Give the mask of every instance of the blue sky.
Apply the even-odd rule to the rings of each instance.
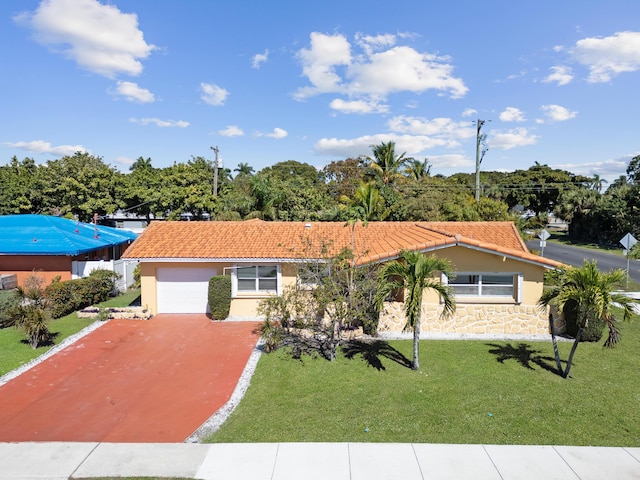
[[[150,157],[154,166],[163,167],[198,156],[213,159],[212,146],[218,146],[224,166],[232,169],[244,161],[258,170],[280,161],[295,160],[321,168],[331,161],[371,154],[371,145],[393,140],[399,153],[431,161],[433,174],[472,173],[475,168],[476,120],[481,119],[488,149],[481,169],[507,171],[530,168],[536,161],[584,175],[597,174],[611,181],[624,173],[630,158],[640,153],[639,123],[637,118],[640,78],[640,3],[636,0],[443,1],[277,0],[268,1],[132,0],[3,0],[0,4],[0,108],[0,164],[30,156],[39,163],[81,150],[103,157],[105,162],[123,171],[139,156]]]

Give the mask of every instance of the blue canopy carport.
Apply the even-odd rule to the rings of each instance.
[[[0,274],[17,274],[19,283],[34,270],[42,272],[47,281],[58,275],[63,280],[72,278],[72,274],[82,276],[79,272],[77,262],[103,261],[112,262],[119,259],[123,252],[138,235],[133,232],[95,224],[90,224],[60,217],[32,214],[0,216]]]

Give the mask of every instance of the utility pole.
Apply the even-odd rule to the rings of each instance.
[[[484,143],[487,135],[481,134],[481,129],[485,122],[485,120],[478,119],[476,124],[477,128],[476,147],[476,159],[475,182],[475,201],[479,203],[480,195],[480,166],[483,159],[488,149]]]
[[[218,158],[219,151],[218,146],[214,146],[216,147],[210,147],[214,152],[215,153],[214,166],[214,197],[217,197],[217,193],[218,187],[217,189],[218,179],[218,169],[219,165]]]

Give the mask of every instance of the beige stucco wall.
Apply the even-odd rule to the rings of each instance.
[[[234,265],[230,263],[214,262],[140,262],[141,286],[141,298],[142,306],[147,307],[152,314],[157,314],[157,289],[156,274],[158,268],[215,268],[218,274],[230,274],[230,269]],[[260,295],[240,294],[232,299],[230,313],[230,317],[239,319],[256,317],[258,304],[263,299],[268,297],[268,294]],[[283,265],[281,270],[283,287],[287,285],[294,284],[296,280],[296,274],[294,266]]]

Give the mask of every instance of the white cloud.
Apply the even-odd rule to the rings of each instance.
[[[202,83],[200,84],[201,94],[201,99],[206,103],[213,106],[223,106],[230,92],[214,84]]]
[[[571,68],[564,66],[554,66],[549,69],[553,72],[542,80],[545,83],[555,83],[559,86],[567,85],[574,79]]]
[[[35,140],[27,142],[23,141],[15,142],[6,142],[5,145],[15,148],[37,153],[46,153],[58,156],[74,155],[77,152],[85,152],[90,153],[89,150],[80,145],[65,145],[53,146],[48,142],[41,140]]]
[[[538,139],[538,136],[529,133],[527,129],[523,128],[518,128],[505,132],[495,132],[490,135],[487,140],[487,145],[492,149],[499,149],[508,150],[517,147],[532,145],[536,143]]]
[[[542,105],[541,109],[550,121],[556,122],[565,121],[573,118],[577,116],[577,112],[568,110],[567,108],[557,105]]]
[[[408,46],[395,46],[395,37],[391,35],[366,36],[359,33],[356,37],[356,46],[360,47],[363,52],[352,56],[352,46],[344,35],[338,34],[330,35],[314,32],[310,35],[311,43],[310,48],[303,48],[297,54],[304,74],[311,84],[298,89],[294,96],[299,101],[314,95],[329,93],[342,93],[350,95],[350,101],[365,99],[383,100],[388,95],[395,92],[407,91],[421,93],[427,90],[434,90],[447,93],[453,98],[463,97],[468,90],[463,81],[453,76],[453,68],[448,57],[427,53],[421,53]]]
[[[446,140],[425,136],[384,134],[377,134],[363,136],[351,139],[325,138],[319,140],[314,146],[314,151],[320,154],[355,158],[361,155],[371,155],[372,146],[385,142],[393,141],[396,145],[396,152],[401,153],[405,153],[409,156],[416,156],[425,150],[436,147],[447,146],[448,142]]]
[[[135,161],[136,160],[131,157],[121,156],[117,156],[114,160],[117,164],[128,167],[132,165]]]
[[[623,72],[633,72],[640,69],[640,32],[622,31],[608,37],[593,37],[580,40],[570,50],[571,55],[580,63],[588,67],[590,71],[588,81],[592,83],[608,82],[614,77]]]
[[[134,118],[130,118],[130,122],[139,124],[144,126],[152,124],[158,127],[164,128],[173,127],[184,128],[188,127],[191,123],[181,120],[177,121],[169,120],[163,120],[156,118],[144,118],[138,119]]]
[[[556,168],[566,170],[578,175],[589,176],[596,174],[610,183],[626,173],[626,169],[630,161],[635,155],[624,156],[624,157],[597,162],[577,163],[569,163],[552,165],[552,168]]]
[[[475,160],[468,159],[464,155],[458,154],[451,154],[449,155],[429,156],[428,160],[431,165],[436,168],[448,168],[446,169],[455,168],[467,167],[470,166],[475,165]]]
[[[36,41],[61,53],[75,61],[80,67],[106,77],[112,78],[119,74],[138,75],[144,70],[140,60],[146,59],[156,47],[145,42],[143,33],[138,27],[137,15],[122,13],[115,5],[104,5],[96,0],[43,0],[34,12],[24,12],[14,17],[14,21],[25,25],[33,30]]]
[[[136,83],[125,81],[118,81],[114,94],[122,96],[128,101],[142,103],[150,103],[155,101],[155,97],[153,93],[146,89],[139,87]]]
[[[463,110],[462,115],[463,117],[467,117],[475,115],[477,115],[478,111],[474,109],[470,108]]]
[[[276,139],[280,139],[284,138],[288,136],[288,132],[286,130],[279,128],[275,127],[273,131],[274,132],[268,133],[256,132],[256,136],[263,137],[267,137]]]
[[[252,59],[252,67],[255,69],[259,69],[262,63],[266,63],[268,59],[269,52],[268,48],[264,53],[254,55]]]
[[[225,128],[225,129],[217,131],[219,132],[217,133],[223,136],[228,137],[244,136],[244,131],[238,127],[234,125],[230,125]]]
[[[331,108],[342,113],[355,113],[359,114],[380,113],[385,113],[389,111],[389,106],[385,104],[380,104],[374,100],[351,100],[351,101],[340,99],[334,99],[330,104],[330,108]]]
[[[388,121],[388,125],[391,131],[399,133],[421,136],[430,136],[445,141],[451,146],[458,146],[458,139],[464,139],[473,137],[477,134],[475,128],[468,122],[456,122],[449,118],[436,118],[431,120],[420,117],[401,116],[397,116],[392,118]]]
[[[507,107],[504,111],[499,114],[499,119],[504,122],[521,122],[526,121],[523,112],[519,109],[515,107]]]

